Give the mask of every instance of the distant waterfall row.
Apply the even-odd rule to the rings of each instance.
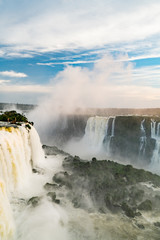
[[[16,192],[24,186],[28,179],[31,173],[32,165],[38,164],[37,159],[43,158],[43,153],[42,153],[40,141],[37,132],[31,125],[28,129],[25,125],[23,126],[19,126],[5,125],[5,123],[1,123],[0,130],[0,240],[8,240],[13,237],[14,231],[14,222],[12,218],[12,212],[10,206],[9,200],[11,195],[16,195]]]
[[[86,143],[93,153],[99,153],[103,151],[106,155],[106,157],[114,158],[115,156],[119,158],[124,160],[128,159],[132,162],[136,163],[142,161],[148,164],[157,162],[160,163],[160,123],[160,119],[151,119],[150,117],[134,116],[127,116],[107,117],[103,117],[95,116],[88,119],[85,130],[85,134],[82,141]]]

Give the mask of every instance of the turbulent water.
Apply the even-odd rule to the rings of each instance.
[[[3,127],[0,127],[0,160],[1,164],[0,173],[0,239],[3,240],[123,240],[144,240],[159,239],[159,230],[150,224],[156,221],[160,221],[160,216],[158,212],[153,215],[147,214],[143,216],[140,220],[127,218],[121,214],[111,214],[109,211],[107,214],[94,212],[89,212],[82,209],[74,208],[72,204],[68,199],[66,190],[62,187],[56,191],[57,196],[61,203],[57,204],[50,200],[44,187],[47,182],[52,182],[52,178],[55,173],[63,170],[62,163],[64,156],[61,155],[44,157],[39,137],[36,131],[32,126],[30,130],[24,126],[8,126],[3,124]],[[96,151],[100,151],[106,134],[108,134],[108,142],[114,135],[114,130],[115,118],[112,118],[112,131],[107,133],[109,118],[94,117],[89,119],[83,140],[85,144],[90,143],[93,150],[96,146]],[[159,137],[159,124],[156,131],[154,121],[152,124],[152,135],[158,143]],[[39,204],[35,207],[28,203],[29,199],[36,196],[39,197]],[[145,226],[145,230],[140,229],[137,225],[137,220]],[[86,193],[85,198],[88,204],[92,204]],[[157,154],[159,147],[156,145],[155,151],[153,157]],[[144,138],[143,122],[141,128]],[[35,173],[32,173],[32,168],[36,169]]]
[[[30,126],[31,130],[24,126],[14,126],[3,123],[0,127],[0,162],[1,166],[0,171],[0,233],[1,239],[9,239],[13,237],[15,233],[15,223],[13,219],[13,214],[10,203],[10,199],[16,198],[21,191],[23,191],[29,182],[29,180],[32,175],[32,167],[37,165],[41,163],[43,156],[42,150],[38,135],[35,129]]]

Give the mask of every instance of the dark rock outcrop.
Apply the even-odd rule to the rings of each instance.
[[[59,188],[59,185],[52,183],[46,183],[44,186],[44,187],[47,191],[51,191],[55,189]]]
[[[152,183],[154,187],[160,187],[160,176],[151,173],[142,169],[136,169],[129,165],[125,165],[119,164],[115,162],[106,160],[98,161],[94,157],[91,162],[86,161],[82,161],[78,156],[73,157],[69,156],[64,159],[63,166],[65,170],[64,172],[60,172],[54,175],[53,181],[61,186],[65,186],[68,193],[67,195],[73,204],[74,207],[87,209],[89,211],[95,211],[95,209],[100,212],[104,212],[108,211],[108,209],[112,212],[124,212],[127,217],[133,218],[136,216],[141,216],[140,210],[147,211],[154,209],[153,208],[152,200],[154,203],[159,195],[155,197],[150,194],[150,199],[148,199],[148,196],[144,190],[144,187],[142,183]]]
[[[57,154],[66,155],[70,155],[68,153],[64,152],[64,151],[59,149],[55,146],[51,146],[43,145],[42,147],[46,155],[59,155]]]
[[[152,210],[152,202],[149,200],[147,199],[141,203],[138,207],[139,210],[150,211]]]
[[[32,205],[32,207],[34,207],[38,206],[39,203],[41,199],[41,197],[36,196],[31,198],[30,198],[27,203],[28,205]]]

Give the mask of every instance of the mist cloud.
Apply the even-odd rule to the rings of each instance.
[[[56,77],[52,79],[50,84],[51,94],[49,94],[47,98],[43,98],[39,104],[39,107],[28,117],[33,120],[38,128],[38,130],[45,132],[47,127],[49,127],[53,122],[57,120],[59,115],[64,114],[70,114],[75,112],[76,108],[104,107],[116,107],[127,106],[133,102],[135,106],[135,101],[139,101],[142,96],[142,91],[132,84],[132,65],[124,60],[128,57],[126,56],[120,56],[114,59],[113,57],[109,56],[104,56],[102,59],[95,63],[92,69],[90,69],[79,67],[67,66],[63,71],[58,73]]]
[[[93,68],[91,69],[79,67],[68,66],[62,71],[57,74],[51,81],[50,87],[52,87],[52,94],[48,98],[43,100],[40,104],[40,108],[44,109],[54,109],[53,113],[60,110],[65,113],[70,113],[78,107],[82,108],[91,107],[105,107],[110,106],[110,103],[113,99],[116,107],[117,101],[116,102],[117,96],[121,96],[125,93],[124,88],[128,87],[132,88],[132,64],[127,62],[123,61],[128,56],[121,56],[115,59],[110,56],[105,56],[94,64]]]

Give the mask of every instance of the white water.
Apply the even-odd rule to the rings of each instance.
[[[144,118],[141,122],[140,128],[141,132],[140,142],[139,155],[140,157],[144,157],[146,149],[146,144],[147,140],[146,133],[144,126],[145,119]]]
[[[112,123],[111,136],[112,137],[114,137],[115,127],[115,123],[116,117],[114,117]]]
[[[88,143],[88,147],[94,148],[93,149],[94,151],[95,147],[97,151],[100,151],[102,147],[103,141],[107,131],[108,122],[109,118],[104,117],[100,117],[96,116],[97,117],[90,117],[87,122],[87,124],[85,130],[85,134],[82,141]]]
[[[108,158],[109,156],[110,158],[111,154],[110,148],[111,140],[114,136],[115,132],[115,123],[116,117],[109,117],[109,119],[112,119],[111,132],[111,134],[109,134],[108,127],[107,125],[107,132],[105,138],[105,147]]]
[[[83,158],[87,158],[88,159],[94,157],[105,157],[106,155],[106,151],[103,146],[103,142],[105,137],[107,133],[108,125],[109,118],[105,117],[102,117],[96,116],[94,117],[90,117],[87,122],[85,130],[85,133],[81,140],[76,142],[74,139],[67,144],[65,148],[65,151],[70,153],[73,155],[78,155]]]
[[[90,117],[87,122],[85,129],[85,133],[81,140],[77,141],[74,139],[68,143],[65,147],[65,151],[70,153],[73,155],[78,155],[82,158],[86,158],[89,159],[93,157],[96,157],[100,159],[105,158],[110,156],[110,143],[113,136],[114,138],[115,124],[116,117],[104,117],[96,116],[94,117]],[[111,127],[111,131],[110,134],[108,130],[109,126],[109,120],[112,119]]]
[[[38,158],[40,143],[38,140],[38,135],[33,127],[31,127],[31,131],[24,126],[15,127],[10,125],[1,124],[4,125],[0,127],[0,188],[0,240],[8,240],[14,236],[15,229],[12,214],[10,203],[10,199],[17,195],[19,191],[23,190],[28,182],[31,175],[31,164],[36,165],[40,159]]]
[[[32,174],[28,186],[19,193],[18,197],[12,204],[14,211],[14,217],[16,221],[17,234],[16,235],[16,240],[68,240],[68,234],[66,225],[68,221],[68,217],[66,212],[64,208],[59,205],[52,203],[47,195],[46,191],[43,187],[46,182],[52,182],[52,178],[55,173],[62,170],[62,156],[50,156],[45,159],[43,165],[43,172],[40,174]],[[26,201],[35,196],[40,196],[40,201],[37,207],[33,207],[30,205],[26,205]],[[20,199],[25,199],[20,205],[19,203]]]
[[[156,123],[156,121],[152,120],[151,123],[151,137],[156,140],[155,147],[151,160],[151,169],[155,170],[156,172],[160,173],[159,164],[160,166],[160,123]]]

